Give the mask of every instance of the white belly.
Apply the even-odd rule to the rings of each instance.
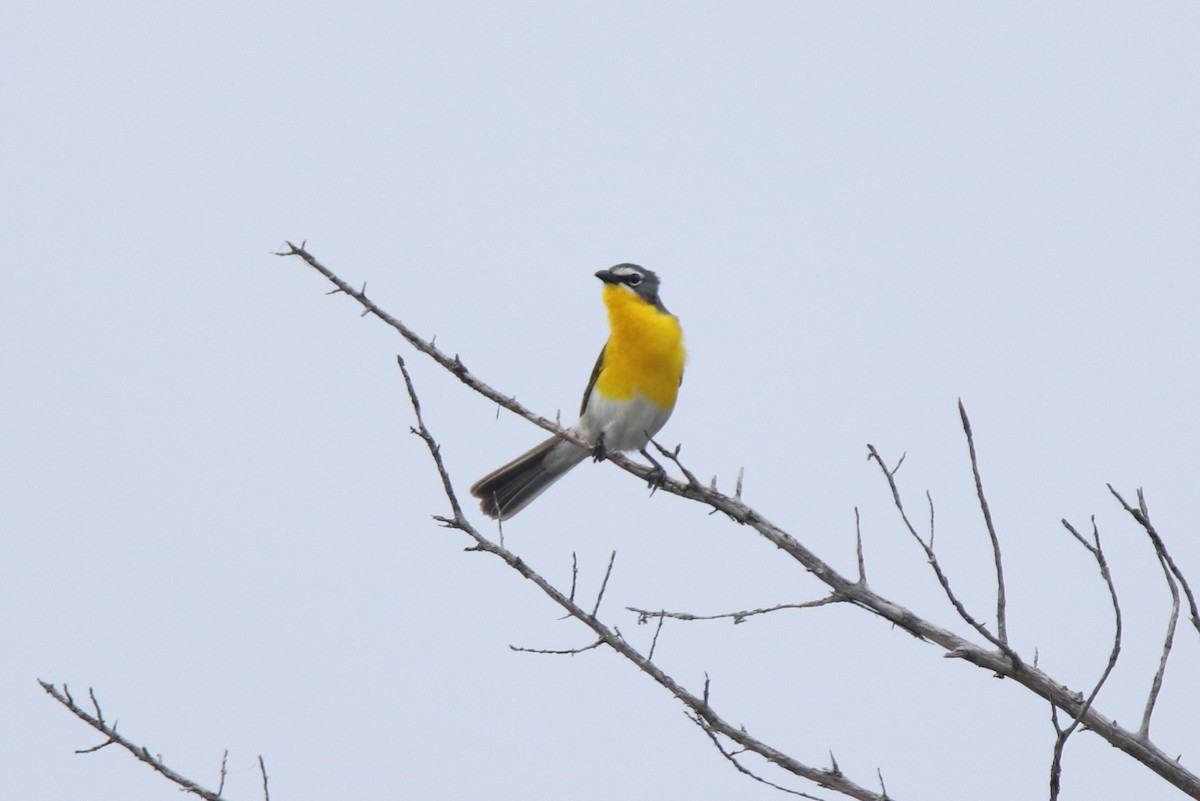
[[[632,400],[607,400],[600,397],[598,392],[592,391],[579,425],[582,435],[594,442],[603,434],[605,447],[615,451],[629,451],[642,449],[651,437],[661,429],[671,415],[672,409],[659,406],[636,392]]]

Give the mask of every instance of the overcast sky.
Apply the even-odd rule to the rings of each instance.
[[[1200,212],[1200,9],[1193,3],[231,3],[18,3],[0,28],[0,214],[4,286],[0,301],[0,639],[0,784],[9,798],[157,800],[179,792],[126,753],[73,754],[99,738],[40,691],[36,678],[92,688],[121,732],[210,787],[229,748],[228,798],[260,798],[257,755],[265,757],[274,799],[781,798],[735,773],[665,692],[606,650],[560,658],[513,653],[508,645],[566,649],[592,641],[528,582],[430,519],[448,508],[411,420],[394,354],[404,354],[459,490],[543,436],[469,392],[296,260],[270,255],[292,238],[484,378],[544,414],[571,418],[606,330],[596,269],[631,260],[660,273],[664,303],[681,318],[691,355],[677,410],[662,434],[695,473],[728,489],[744,466],[746,500],[841,570],[854,571],[854,508],[861,510],[868,575],[875,590],[961,632],[894,508],[865,444],[905,462],[899,482],[922,525],[930,490],[945,569],[980,618],[992,607],[991,563],[954,404],[967,404],[1006,561],[1013,645],[1071,688],[1088,689],[1107,659],[1113,620],[1096,568],[1058,522],[1100,526],[1127,617],[1123,660],[1096,705],[1136,730],[1167,622],[1169,596],[1144,538],[1107,492],[1107,481],[1131,498],[1141,485],[1178,563],[1200,584],[1200,541],[1196,540]],[[708,673],[717,710],[796,758],[871,783],[878,768],[897,799],[1044,798],[1053,733],[1046,704],[852,608],[824,607],[744,623],[668,623],[655,651],[664,668],[696,692]],[[611,550],[618,558],[601,613],[642,649],[651,638],[624,606],[716,613],[821,597],[821,585],[753,534],[607,466],[585,464],[506,526],[506,544],[564,587],[577,553],[582,592],[595,593]],[[1067,747],[1063,799],[1179,797],[1172,787],[1085,732]],[[1194,630],[1181,626],[1151,734],[1168,753],[1200,766],[1200,652]]]

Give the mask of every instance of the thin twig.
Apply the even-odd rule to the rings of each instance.
[[[928,542],[930,552],[934,551],[936,531],[936,514],[935,505],[933,501],[931,492],[926,489],[925,495],[929,512],[929,537]]]
[[[613,569],[616,554],[615,550],[611,552],[610,559],[595,602],[591,613],[593,617],[597,614],[610,577]]]
[[[727,761],[731,763],[738,772],[758,782],[777,790],[814,801],[823,801],[820,798],[801,791],[786,787],[771,781],[746,767],[737,758],[738,753],[746,753],[743,751],[735,753],[724,747],[716,733],[707,725],[703,719],[692,714],[687,715],[708,737],[716,749]]]
[[[218,796],[222,793],[227,776],[227,761],[229,753],[228,749],[225,749],[222,757],[219,778],[219,785],[217,791],[216,790]]]
[[[105,722],[100,706],[94,692],[93,688],[89,687],[88,693],[94,709],[95,711],[97,720],[103,725]]]
[[[83,749],[76,749],[73,753],[80,754],[87,754],[94,753],[104,748],[117,743],[117,741],[110,738],[94,746]],[[116,731],[115,723],[111,730]]]
[[[1148,739],[1151,719],[1162,685],[1176,630],[1180,609],[1180,593],[1178,585],[1162,552],[1158,552],[1157,556],[1170,592],[1172,601],[1171,612],[1158,667],[1152,680],[1139,731],[1142,737]]]
[[[855,517],[856,539],[856,552],[858,572],[858,579],[857,584],[866,587],[867,583],[865,568],[864,552],[859,508],[856,505],[854,509]]]
[[[595,641],[589,645],[576,648],[566,649],[538,649],[509,645],[510,650],[515,652],[548,655],[575,655],[595,649],[604,644],[603,639]]]
[[[456,496],[452,491],[451,479],[440,456],[440,448],[422,427],[421,429],[409,429],[415,434],[422,437],[434,453],[434,457],[447,499],[450,503],[454,522],[465,520],[461,506]],[[396,359],[409,392],[409,396],[418,420],[421,419],[419,400],[414,390],[410,374],[402,357],[397,354]]]
[[[578,565],[577,554],[573,550],[572,555],[572,570],[570,591],[568,596],[570,600],[574,601],[577,587],[578,571]]]
[[[959,399],[958,406],[963,429],[967,440],[977,496],[984,519],[992,547],[997,587],[996,614],[998,639],[1007,646],[1008,642],[1006,612],[1006,593],[1000,544],[984,492],[972,430],[963,402]]]
[[[661,455],[673,462],[687,479],[690,485],[695,486],[701,486],[696,476],[682,464],[679,458],[679,454],[681,450],[681,445],[677,444],[674,448],[669,450],[651,438],[649,441]]]
[[[664,624],[665,618],[664,616],[660,616],[652,638],[651,645],[647,654],[647,659],[652,661],[657,645],[658,639]]]
[[[633,607],[626,607],[627,610],[638,615],[638,624],[644,624],[655,618],[660,619],[669,618],[684,621],[704,621],[730,619],[736,624],[741,623],[750,617],[788,609],[805,609],[818,607],[834,603],[844,602],[848,600],[832,594],[823,598],[807,602],[779,604],[769,607],[725,613],[706,615],[700,615],[684,612],[673,612],[662,610],[656,611]]]
[[[298,257],[336,286],[344,294],[352,298],[362,306],[366,313],[374,315],[396,331],[417,350],[427,355],[470,388],[504,408],[555,434],[560,437],[590,451],[593,444],[555,422],[533,412],[516,402],[515,398],[503,395],[475,377],[466,367],[457,355],[452,357],[415,333],[406,325],[320,263],[304,246],[286,242],[286,248],[275,255]],[[644,478],[649,469],[618,454],[610,454],[609,460],[628,470],[633,466],[641,469],[629,471]]]
[[[270,801],[268,782],[268,775],[265,768],[265,763],[263,757],[259,754],[258,759],[262,780],[262,790],[263,788],[264,801]]]

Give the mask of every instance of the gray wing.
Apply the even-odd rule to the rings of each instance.
[[[601,371],[607,344],[607,342],[599,354],[582,398],[580,416],[582,417],[585,411],[591,394]]]

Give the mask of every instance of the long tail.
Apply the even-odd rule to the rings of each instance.
[[[557,437],[552,437],[476,482],[470,489],[471,494],[481,500],[482,511],[491,518],[508,519],[515,515],[555,482],[587,457],[587,450]]]

